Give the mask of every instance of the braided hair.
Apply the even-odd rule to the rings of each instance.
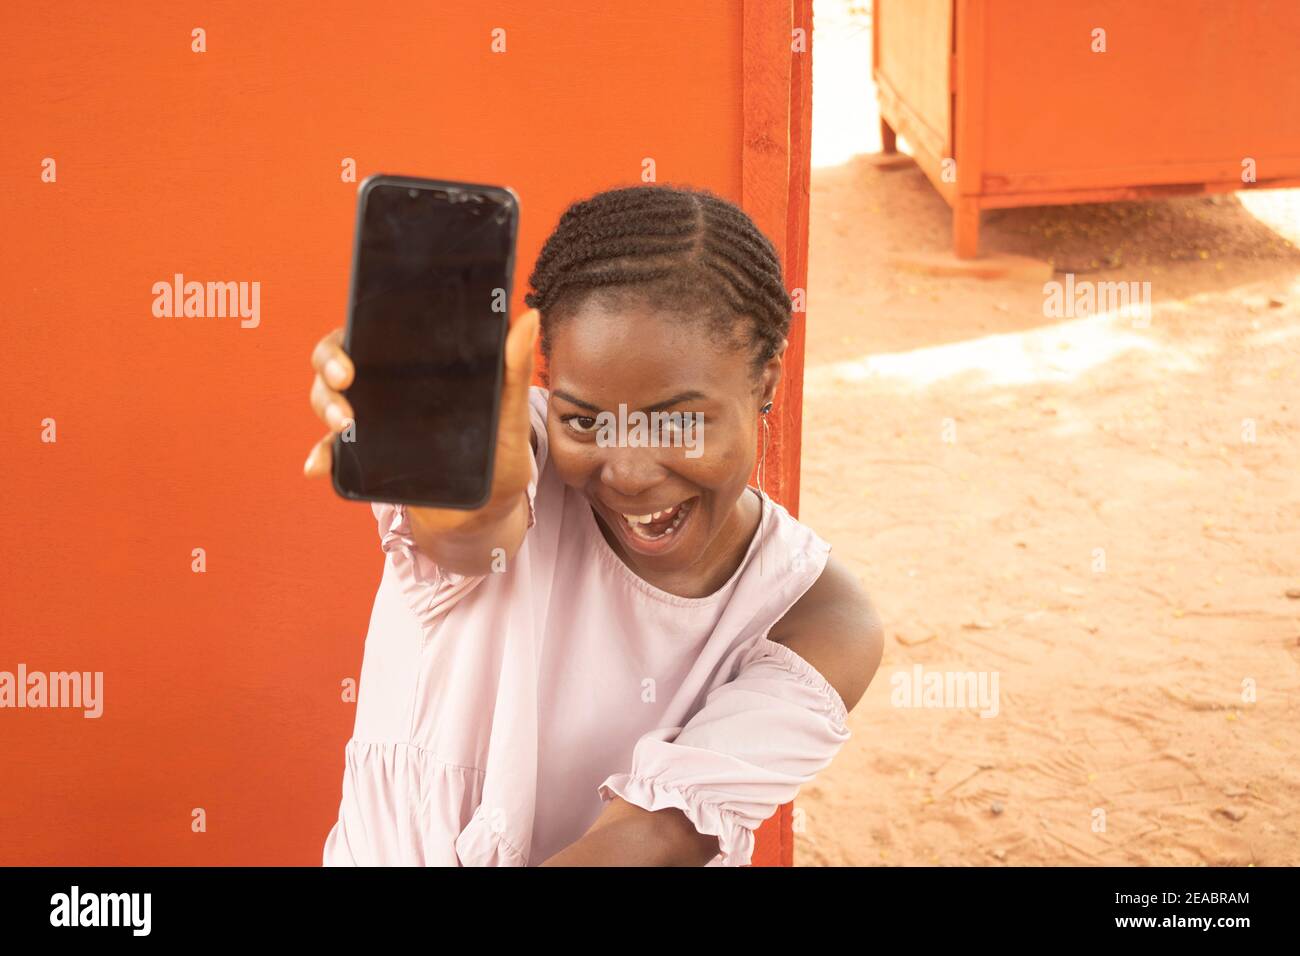
[[[780,261],[774,246],[740,208],[705,189],[649,184],[607,190],[569,206],[543,247],[530,277],[525,304],[541,312],[540,349],[548,367],[553,333],[558,324],[575,313],[593,295],[614,306],[636,302],[666,313],[708,323],[716,338],[734,345],[745,344],[752,349],[755,376],[775,353],[790,328],[792,301],[784,286]],[[747,318],[747,329],[738,322]]]

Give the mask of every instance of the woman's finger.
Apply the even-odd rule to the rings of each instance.
[[[322,377],[318,374],[313,381],[310,394],[312,407],[324,423],[334,432],[340,432],[353,417],[353,410],[346,398],[326,385]]]
[[[528,397],[533,371],[534,351],[539,329],[539,311],[531,308],[521,315],[509,330],[505,350],[505,379],[502,396],[502,405],[508,412],[523,413],[526,422]]]
[[[342,345],[344,333],[342,329],[335,329],[319,341],[312,353],[312,366],[332,389],[339,390],[346,388],[351,384],[354,373],[354,366]]]
[[[303,470],[306,477],[316,477],[330,473],[332,465],[332,447],[335,436],[332,432],[324,436],[314,445],[305,461]]]

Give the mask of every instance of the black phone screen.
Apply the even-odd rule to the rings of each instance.
[[[354,382],[345,392],[354,413],[354,427],[335,439],[334,483],[339,493],[352,498],[443,507],[475,508],[487,500],[490,489],[518,210],[513,193],[496,187],[385,177],[363,184],[359,204],[346,348],[355,366]]]

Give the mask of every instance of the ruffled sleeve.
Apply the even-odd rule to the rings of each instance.
[[[442,568],[427,554],[420,549],[413,535],[407,506],[400,503],[373,502],[371,508],[377,522],[381,551],[399,557],[399,572],[409,579],[411,590],[421,590],[422,609],[427,612],[440,605],[449,603],[483,579],[484,575],[468,576]],[[531,471],[526,491],[528,503],[528,530],[536,523],[536,495],[540,472],[545,463],[547,448],[545,421],[547,392],[533,385],[530,389],[530,421],[537,448],[530,461]]]
[[[752,856],[755,830],[827,766],[849,737],[846,706],[835,688],[801,656],[784,645],[762,638],[747,655],[734,679],[714,689],[684,727],[661,728],[641,736],[635,747],[629,772],[610,775],[597,789],[603,801],[616,795],[651,812],[670,807],[683,811],[700,833],[718,836],[722,865],[749,865]]]

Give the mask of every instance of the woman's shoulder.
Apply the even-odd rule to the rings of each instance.
[[[788,570],[797,573],[810,570],[817,571],[829,558],[831,547],[813,528],[792,515],[780,502],[761,491],[759,496],[768,520],[775,523],[764,534],[764,551],[776,550],[783,555]]]
[[[771,629],[768,639],[795,651],[821,673],[839,693],[848,709],[852,709],[865,692],[878,667],[883,651],[883,626],[870,597],[855,572],[832,554],[828,554],[824,568],[812,585]]]

